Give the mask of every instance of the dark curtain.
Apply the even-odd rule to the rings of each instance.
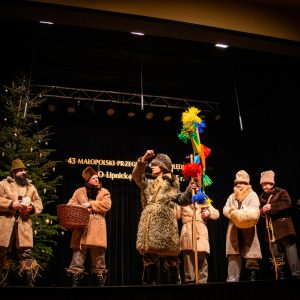
[[[295,98],[288,93],[284,101],[282,93],[276,94],[275,89],[272,96],[263,93],[254,96],[252,90],[244,88],[241,98],[246,100],[241,102],[244,130],[240,130],[236,108],[233,99],[228,99],[228,105],[223,107],[223,118],[218,123],[208,116],[206,132],[201,136],[203,144],[211,148],[212,152],[208,158],[206,174],[213,180],[213,186],[206,188],[206,192],[213,201],[213,205],[220,210],[220,220],[208,222],[211,252],[208,257],[210,282],[227,280],[227,263],[225,255],[225,240],[228,220],[221,213],[227,198],[232,191],[235,174],[239,169],[244,169],[249,173],[253,189],[259,194],[261,190],[259,183],[260,172],[272,168],[276,173],[276,183],[290,192],[294,205],[299,196],[299,176],[298,172],[299,160],[297,149],[296,127],[299,129],[298,112],[293,105]],[[135,161],[148,149],[169,154],[174,163],[183,163],[192,150],[192,145],[181,142],[177,136],[181,128],[181,113],[174,116],[175,120],[169,123],[161,122],[159,116],[150,121],[141,116],[134,119],[126,118],[124,107],[120,106],[116,116],[108,117],[100,106],[91,113],[80,113],[80,106],[74,115],[68,115],[57,111],[53,114],[47,113],[48,120],[54,127],[55,134],[53,142],[57,150],[56,157],[63,162],[60,168],[63,177],[63,183],[60,192],[60,203],[66,203],[76,188],[84,185],[80,174],[86,165],[68,164],[69,157]],[[112,195],[112,209],[107,215],[108,248],[106,256],[109,273],[107,285],[132,285],[141,283],[142,265],[141,257],[135,249],[136,233],[141,210],[139,189],[133,181],[120,179],[116,180],[101,178],[104,187],[108,188]],[[48,281],[54,285],[66,285],[65,268],[69,265],[72,253],[69,247],[70,231],[59,238],[55,257]],[[273,276],[270,269],[267,246],[261,239],[263,255],[261,275],[264,278]],[[131,173],[132,168],[121,168],[105,166],[93,166],[97,170]],[[295,225],[299,224],[299,214],[295,207]],[[260,236],[264,225],[259,224],[258,227]],[[279,99],[283,101],[281,105],[275,103]],[[265,97],[271,98],[275,101],[267,101]],[[186,182],[182,182],[182,189],[185,188]]]

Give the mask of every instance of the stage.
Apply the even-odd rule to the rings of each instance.
[[[104,299],[116,299],[147,300],[153,299],[157,300],[198,299],[221,300],[237,299],[244,300],[264,299],[277,300],[298,300],[300,296],[300,280],[288,280],[280,281],[271,280],[267,281],[263,281],[247,282],[247,281],[231,283],[223,282],[210,283],[198,285],[193,284],[169,285],[143,285],[121,286],[106,286],[102,288],[85,286],[73,288],[69,287],[24,287],[14,286],[1,288],[1,294],[8,295],[12,298],[20,297],[20,299],[40,300],[79,299],[84,299],[84,297],[91,296]]]

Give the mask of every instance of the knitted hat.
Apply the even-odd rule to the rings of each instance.
[[[271,170],[269,170],[261,173],[260,184],[264,183],[268,183],[275,184],[275,179],[274,181],[275,176],[275,173]]]
[[[91,167],[89,166],[83,170],[82,175],[82,176],[86,183],[87,182],[88,182],[93,175],[97,175],[98,173]]]
[[[12,161],[12,164],[10,172],[11,172],[17,169],[26,169],[26,168],[23,162],[21,161],[23,160],[17,159],[16,159]]]
[[[236,173],[236,179],[234,180],[234,184],[239,183],[244,183],[249,184],[250,182],[250,178],[247,172],[243,170],[241,170]]]
[[[159,166],[162,169],[166,172],[168,172],[172,173],[172,163],[170,157],[168,155],[160,153],[159,152],[151,162],[150,166],[155,165]]]

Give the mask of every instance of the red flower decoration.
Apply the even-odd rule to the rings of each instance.
[[[202,173],[201,166],[199,164],[195,163],[191,163],[187,164],[184,164],[182,168],[182,173],[185,177],[189,178],[190,177],[197,177]]]

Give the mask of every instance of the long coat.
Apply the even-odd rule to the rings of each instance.
[[[143,210],[139,221],[136,244],[136,248],[142,255],[148,253],[164,256],[177,256],[180,252],[178,224],[176,217],[176,203],[171,200],[177,199],[180,192],[179,187],[179,181],[172,173],[167,173],[162,176],[146,178],[145,174],[146,163],[138,161],[132,173],[132,177],[135,182],[141,189]]]
[[[244,229],[238,229],[231,220],[229,220],[226,237],[226,255],[234,254],[235,255],[239,254],[245,258],[262,258],[260,244],[258,239],[257,230],[256,226]],[[223,209],[223,213],[226,217],[230,219],[230,212],[234,209],[239,209],[240,204],[240,209],[244,208],[255,209],[259,209],[259,199],[257,194],[252,190],[251,185],[247,185],[247,186],[241,193],[234,187],[234,192],[229,196]],[[238,235],[238,230],[243,238],[244,244],[241,250],[239,246]]]
[[[3,180],[0,183],[0,246],[3,247],[8,248],[12,234],[15,222],[17,221],[18,225],[18,237],[16,245],[17,248],[23,247],[28,248],[33,248],[33,236],[32,223],[31,216],[39,214],[42,212],[43,208],[42,202],[37,190],[33,184],[30,181],[28,186],[22,187],[16,184],[14,179],[10,177],[6,177],[8,178]],[[31,204],[33,208],[29,213],[18,212],[10,208],[11,203],[18,200],[18,196],[26,196],[30,198]]]
[[[262,212],[262,208],[267,202],[270,195],[272,195],[269,203],[271,204],[270,216],[272,221],[273,231],[276,241],[289,236],[296,237],[296,233],[294,227],[291,215],[292,209],[291,199],[287,191],[281,188],[275,187],[271,193],[267,193],[263,192],[259,197],[261,210],[261,215],[264,216]]]
[[[105,250],[107,247],[107,235],[105,215],[110,210],[111,206],[111,201],[110,192],[106,189],[101,187],[99,190],[95,200],[89,200],[88,197],[87,192],[85,187],[81,187],[76,190],[71,198],[67,204],[70,205],[80,205],[87,202],[90,202],[91,206],[89,222],[88,226],[82,229],[77,229],[73,230],[71,240],[71,249],[77,250],[81,248],[81,246],[90,247],[103,247]]]
[[[178,217],[182,219],[182,227],[180,237],[180,244],[181,250],[194,250],[193,225],[194,207],[193,205],[183,206],[185,207],[178,206]],[[207,221],[202,219],[201,214],[201,205],[195,203],[196,209],[196,228],[197,248],[197,252],[205,252],[209,254],[210,250],[208,230],[206,225]],[[210,212],[210,219],[215,220],[219,218],[219,211],[210,204],[208,208]]]

